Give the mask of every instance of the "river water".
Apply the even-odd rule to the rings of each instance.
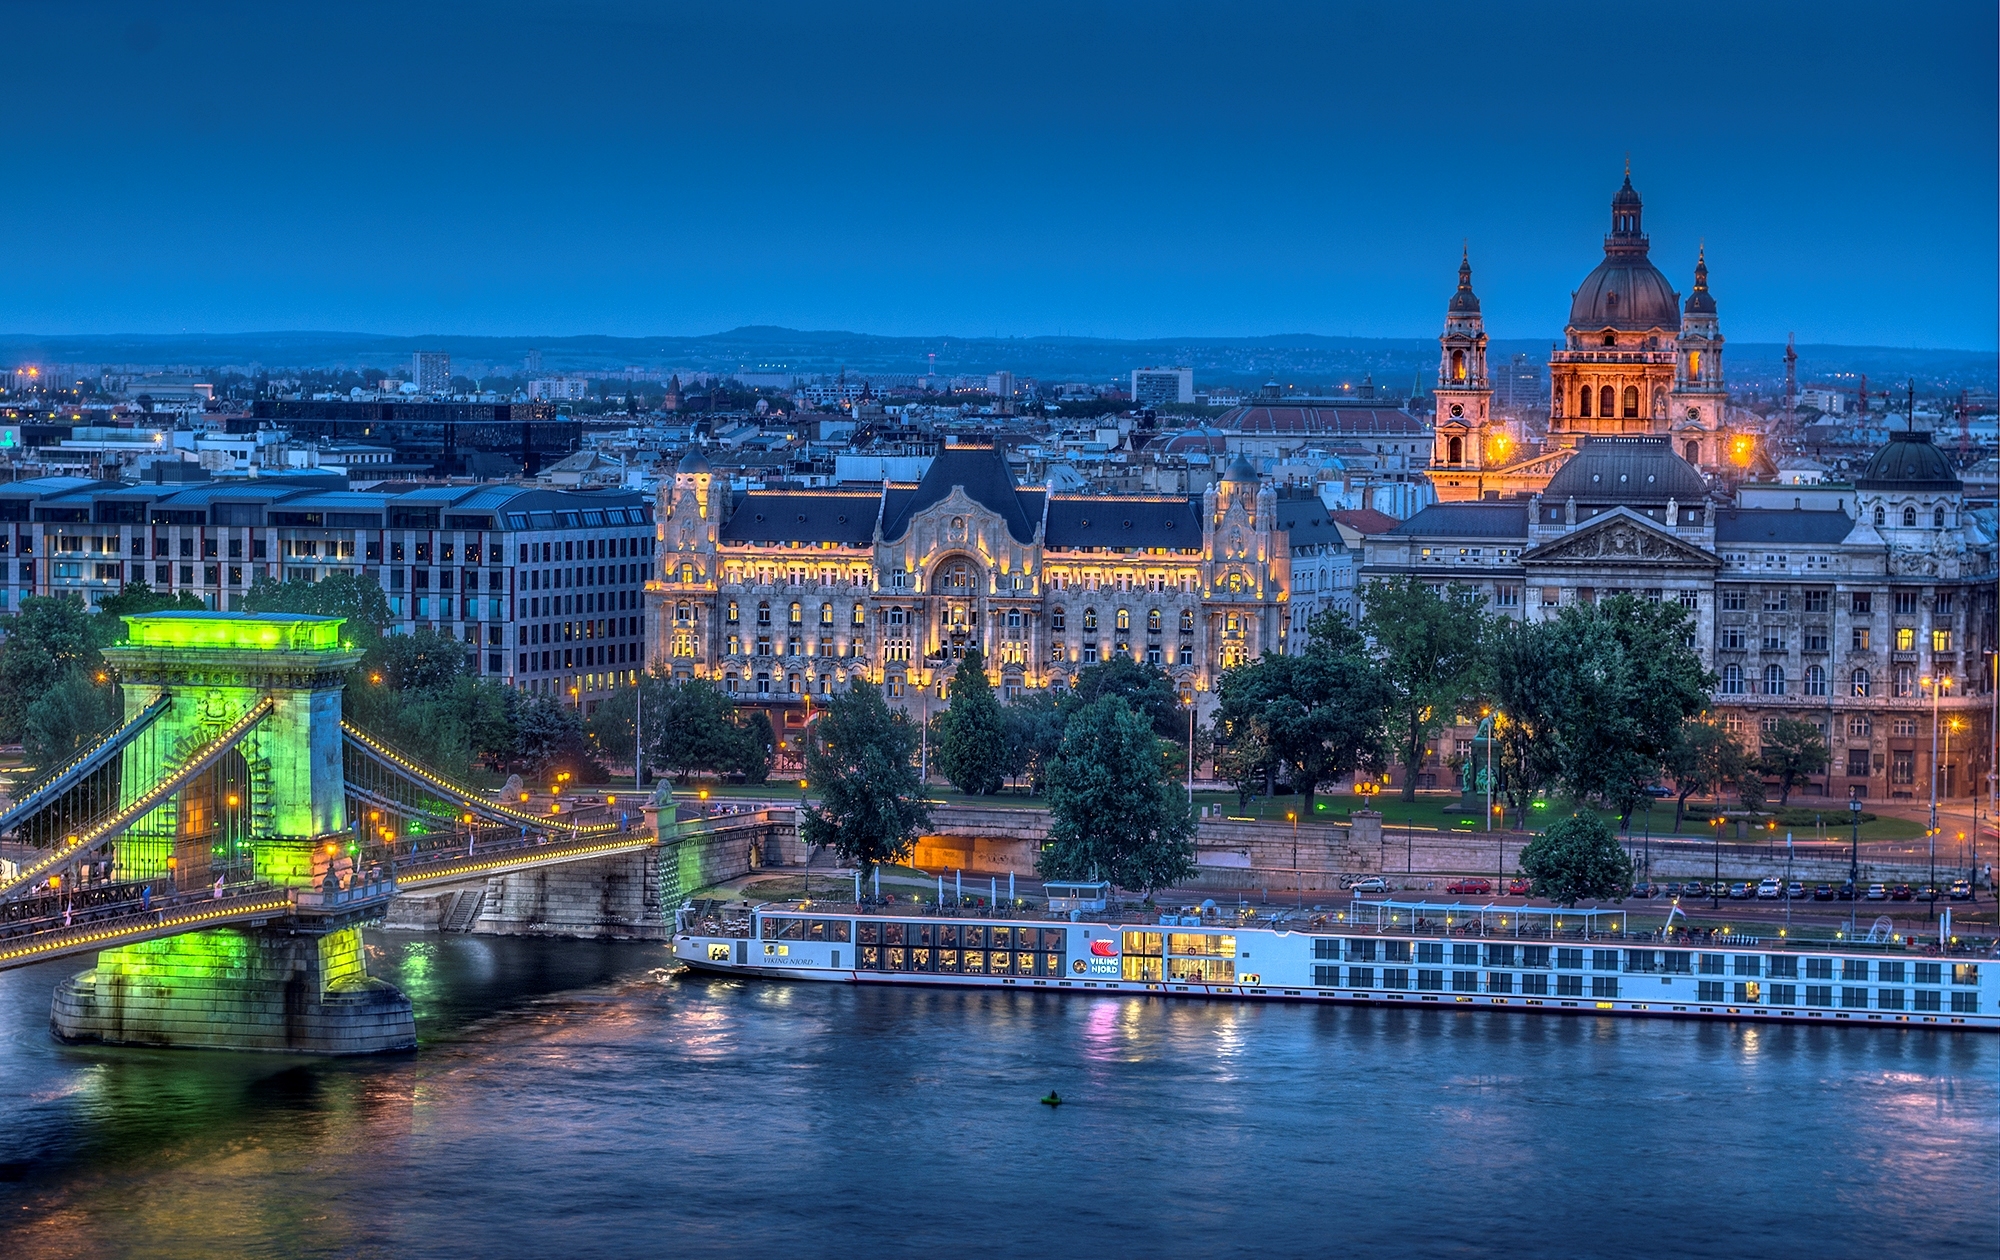
[[[75,962],[0,974],[0,1070],[8,1112],[0,1133],[0,1257],[554,1257],[984,1255],[1071,1257],[1612,1255],[1882,1257],[1993,1255],[2000,1174],[2000,1037],[1957,1033],[1190,1002],[1023,993],[917,992],[669,977],[660,946],[389,934],[370,938],[375,970],[414,997],[423,1047],[414,1055],[370,1063],[61,1047],[47,1033],[49,989]],[[1059,1110],[1037,1105],[1051,1088],[1068,1100]]]

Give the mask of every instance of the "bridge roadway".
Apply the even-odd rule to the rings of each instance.
[[[182,933],[235,925],[262,926],[279,919],[351,920],[379,917],[396,894],[446,884],[656,848],[654,833],[642,830],[564,840],[529,837],[394,856],[380,878],[364,878],[346,887],[291,889],[255,880],[224,884],[219,898],[211,888],[154,895],[144,883],[86,887],[73,894],[42,894],[5,903],[9,917],[0,923],[0,971]]]

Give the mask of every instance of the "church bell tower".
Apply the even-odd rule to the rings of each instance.
[[[1505,450],[1495,449],[1507,439],[1490,425],[1491,390],[1486,361],[1488,341],[1478,300],[1471,287],[1469,253],[1462,257],[1457,290],[1448,304],[1446,326],[1440,338],[1441,357],[1435,394],[1434,446],[1430,471],[1443,499],[1478,497],[1478,473],[1488,466],[1504,462]]]

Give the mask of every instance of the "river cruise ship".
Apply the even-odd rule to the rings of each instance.
[[[1164,997],[1414,1006],[1432,1004],[1529,1012],[1839,1023],[2000,1030],[2000,960],[1990,953],[1930,952],[1879,929],[1875,941],[1774,939],[1663,928],[1641,931],[1621,912],[1357,900],[1341,910],[1273,919],[1213,913],[1151,915],[1144,920],[1092,911],[944,911],[798,902],[764,904],[736,914],[683,910],[673,944],[676,958],[698,971],[798,981],[1127,993]]]

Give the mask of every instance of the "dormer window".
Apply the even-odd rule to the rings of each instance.
[[[1917,523],[1917,516],[1915,507],[1905,507],[1903,511],[1902,520],[1902,524],[1906,527],[1915,527]]]
[[[1933,527],[1937,529],[1941,529],[1945,528],[1946,520],[1945,508],[1939,507],[1934,510],[1933,517]]]

